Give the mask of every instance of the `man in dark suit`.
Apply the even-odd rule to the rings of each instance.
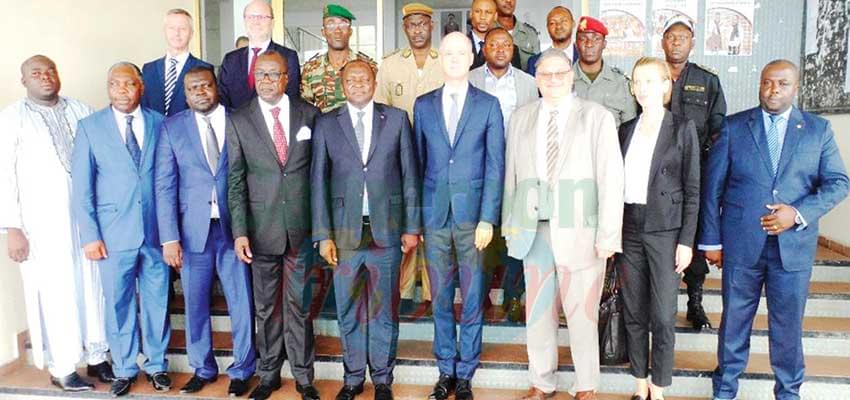
[[[235,255],[227,205],[227,178],[228,164],[224,136],[227,116],[224,107],[219,104],[214,71],[207,67],[194,67],[185,73],[185,95],[190,108],[165,120],[156,154],[155,182],[158,224],[165,262],[180,273],[186,312],[186,344],[190,367],[194,370],[194,376],[180,389],[181,393],[195,393],[218,378],[219,371],[212,350],[209,301],[214,278],[218,276],[227,301],[231,322],[234,362],[227,370],[230,380],[229,394],[241,397],[248,389],[247,383],[255,370],[255,357],[249,268]]]
[[[188,46],[193,34],[192,16],[184,9],[171,9],[165,15],[164,28],[167,45],[166,56],[144,64],[142,71],[145,88],[141,102],[142,106],[156,111],[164,115],[169,116],[176,114],[188,108],[187,101],[183,88],[183,79],[186,72],[197,66],[212,68],[210,64],[198,59],[189,53]]]
[[[444,36],[440,49],[440,60],[445,76],[445,86],[418,97],[414,107],[414,124],[417,152],[423,177],[422,210],[425,250],[431,287],[432,305],[435,327],[434,352],[441,376],[429,398],[445,400],[453,390],[458,400],[473,399],[470,382],[480,361],[483,314],[482,307],[486,289],[482,252],[491,241],[494,227],[499,221],[503,185],[505,140],[503,120],[498,99],[470,85],[468,81],[469,68],[473,58],[469,41],[463,34],[457,32]],[[460,326],[460,343],[458,347],[453,309],[454,281],[459,274],[463,307]],[[457,262],[452,261],[450,248],[455,247]]]
[[[495,0],[474,0],[471,5],[470,16],[471,29],[467,35],[474,56],[473,61],[469,69],[475,69],[485,64],[484,47],[485,37],[488,31],[496,26],[497,6]],[[519,49],[514,45],[511,61],[511,65],[518,69],[522,69]]]
[[[804,380],[804,361],[802,341],[802,324],[818,237],[818,220],[848,195],[848,177],[828,121],[791,106],[798,90],[799,69],[789,60],[774,60],[762,69],[759,93],[760,106],[729,117],[709,156],[701,202],[701,234],[699,245],[709,262],[723,267],[723,308],[718,347],[718,365],[713,377],[714,399],[735,399],[738,389],[738,381],[748,362],[751,328],[763,288],[768,306],[770,357],[775,379],[774,394],[777,399],[800,399],[799,390]]]
[[[222,104],[231,109],[237,108],[251,101],[256,95],[254,73],[257,57],[268,50],[273,50],[281,54],[287,65],[287,75],[286,95],[290,98],[300,97],[300,66],[297,53],[293,50],[278,44],[271,40],[274,17],[272,8],[266,1],[254,0],[245,7],[243,15],[246,30],[249,40],[249,45],[232,51],[226,54],[222,62],[219,79],[219,93]]]
[[[112,357],[115,378],[111,386],[111,394],[115,397],[127,394],[139,371],[137,358],[142,348],[145,357],[144,372],[156,391],[168,391],[172,385],[167,373],[168,364],[165,356],[170,337],[170,327],[167,310],[168,306],[169,268],[163,261],[158,236],[154,192],[154,158],[163,116],[139,105],[144,86],[139,68],[130,62],[121,62],[110,67],[108,75],[108,92],[110,106],[87,117],[79,122],[71,160],[72,192],[72,206],[79,224],[80,240],[87,258],[99,263],[105,303],[106,332]],[[137,286],[141,305],[137,304]]]
[[[314,355],[312,323],[308,319],[304,291],[314,251],[311,244],[310,192],[311,132],[319,111],[296,96],[290,97],[284,93],[288,78],[286,61],[280,53],[270,50],[258,56],[255,72],[257,98],[233,113],[225,126],[229,160],[228,197],[236,253],[246,264],[252,264],[253,290],[257,329],[256,341],[260,359],[257,372],[261,383],[250,395],[255,399],[265,399],[281,386],[280,370],[284,361],[288,359],[302,399],[319,399],[319,394],[312,384]]]
[[[393,398],[391,389],[398,337],[399,267],[403,252],[409,252],[417,246],[421,223],[417,167],[409,120],[404,110],[372,102],[376,85],[374,72],[368,62],[361,60],[347,62],[342,71],[342,85],[347,102],[339,109],[321,116],[316,122],[311,179],[312,188],[313,240],[319,243],[321,256],[335,268],[334,281],[337,315],[342,341],[345,370],[344,385],[335,399],[351,400],[362,391],[368,363],[375,388],[375,400],[389,400]],[[363,310],[368,310],[363,323]]]

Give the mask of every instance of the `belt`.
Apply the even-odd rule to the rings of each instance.
[[[368,216],[364,216],[363,215],[362,220],[363,225],[370,225],[370,217]]]

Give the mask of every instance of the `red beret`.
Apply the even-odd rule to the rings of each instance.
[[[600,34],[607,37],[608,31],[603,22],[595,18],[587,16],[582,16],[579,21],[577,32],[595,32]]]

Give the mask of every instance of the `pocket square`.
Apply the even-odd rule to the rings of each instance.
[[[296,135],[296,140],[299,141],[310,140],[311,138],[311,130],[308,126],[304,126],[299,129],[299,130]]]

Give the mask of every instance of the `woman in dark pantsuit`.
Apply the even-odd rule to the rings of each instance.
[[[694,122],[671,114],[664,106],[670,100],[672,79],[667,63],[659,58],[645,57],[637,61],[632,72],[632,89],[643,111],[638,117],[623,124],[619,129],[621,147],[625,165],[625,179],[623,237],[623,251],[621,267],[622,292],[625,309],[625,318],[632,374],[636,379],[636,390],[632,400],[663,399],[663,389],[672,383],[678,287],[683,272],[691,262],[698,216],[700,172],[698,140]],[[651,360],[651,382],[647,382]],[[650,332],[653,341],[650,351]]]

